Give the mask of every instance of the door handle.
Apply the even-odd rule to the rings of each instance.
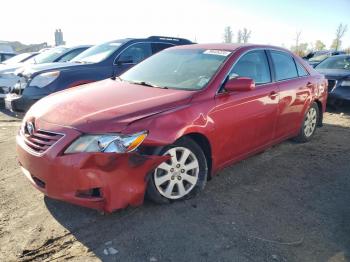
[[[276,91],[272,91],[273,92],[270,92],[269,96],[273,101],[278,95],[278,93]]]
[[[313,84],[310,82],[309,81],[306,85],[306,87],[311,88],[313,87]]]

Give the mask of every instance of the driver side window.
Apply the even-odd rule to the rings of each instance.
[[[150,43],[138,43],[130,46],[121,53],[117,61],[118,64],[136,64],[140,62],[148,57],[152,54],[151,46]]]
[[[230,73],[230,77],[234,75],[237,75],[241,77],[248,77],[254,80],[257,85],[271,82],[271,77],[270,70],[267,58],[265,51],[261,50],[255,50],[257,51],[252,51],[246,54],[240,58],[233,68]]]

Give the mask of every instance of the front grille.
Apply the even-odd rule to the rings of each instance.
[[[61,138],[64,136],[61,134],[51,132],[42,130],[35,130],[31,135],[26,132],[23,135],[25,144],[34,151],[38,153],[43,153],[47,150],[55,143]]]
[[[336,80],[328,79],[328,91],[331,92],[332,90],[336,85],[337,81]]]

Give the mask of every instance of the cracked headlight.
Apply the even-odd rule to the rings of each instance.
[[[34,86],[40,88],[42,88],[48,85],[58,78],[59,74],[60,76],[60,71],[53,71],[51,72],[41,73],[33,78],[30,83],[30,86]]]
[[[80,137],[76,140],[66,149],[65,154],[77,153],[86,152],[104,152],[125,153],[132,152],[143,142],[149,132],[143,131],[131,135],[115,134],[93,135],[84,135]]]

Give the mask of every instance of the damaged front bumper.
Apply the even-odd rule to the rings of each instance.
[[[21,134],[17,135],[17,148],[18,160],[22,169],[24,174],[36,188],[49,197],[69,202],[75,204],[108,212],[124,208],[130,205],[135,206],[142,204],[147,184],[147,175],[151,173],[159,164],[167,160],[169,156],[146,155],[142,155],[136,152],[120,154],[116,153],[81,153],[64,155],[62,153],[68,144],[79,136],[81,132],[68,128],[65,131],[65,136],[43,153],[34,152],[26,143],[24,138]]]

